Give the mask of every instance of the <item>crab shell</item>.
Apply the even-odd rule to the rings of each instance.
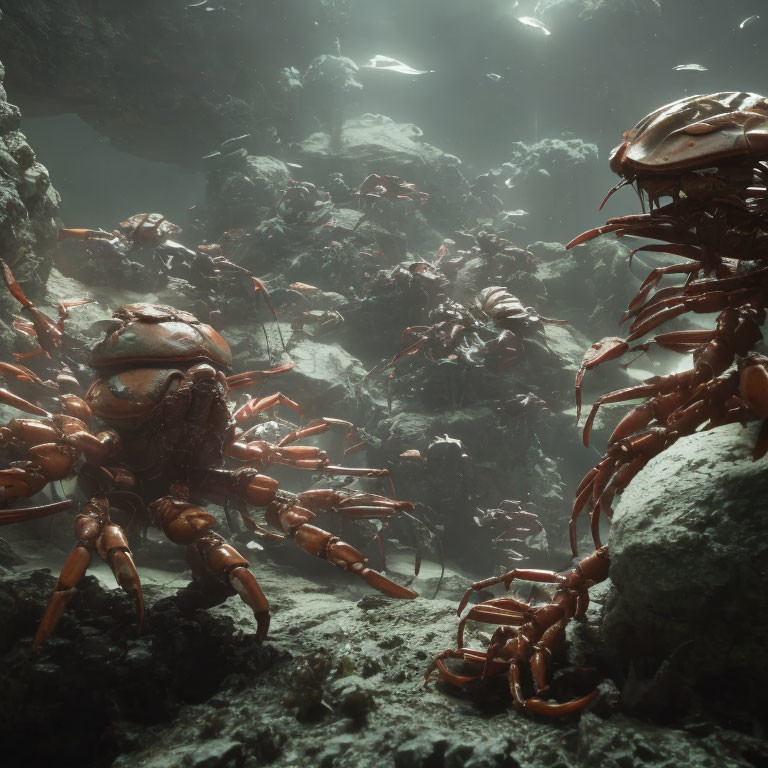
[[[171,364],[192,364],[198,362],[206,362],[218,368],[230,368],[232,360],[232,353],[227,343],[215,329],[201,322],[192,315],[167,306],[139,303],[121,306],[113,315],[118,327],[109,333],[92,349],[89,365],[101,372],[106,369],[146,366],[167,367]]]
[[[183,380],[189,367],[196,364],[209,364],[219,371],[231,367],[232,356],[228,344],[212,327],[201,322],[191,314],[160,305],[134,304],[120,307],[113,316],[118,325],[117,329],[109,332],[91,353],[90,365],[99,371],[100,377],[91,386],[84,397],[94,414],[111,425],[126,428],[138,425],[163,398]]]
[[[721,92],[713,94],[688,97],[659,108],[642,119],[635,127],[624,134],[623,143],[613,150],[610,161],[610,168],[621,177],[631,180],[642,174],[673,174],[712,167],[724,160],[762,158],[768,157],[768,99],[760,95],[743,92]]]

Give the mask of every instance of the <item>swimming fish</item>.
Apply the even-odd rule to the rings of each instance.
[[[514,217],[524,216],[528,215],[528,212],[522,209],[517,209],[515,210],[503,211],[503,218],[508,219]]]
[[[369,68],[393,71],[401,74],[412,75],[420,75],[434,72],[434,70],[417,70],[402,62],[387,56],[379,55],[375,55],[368,64],[362,66],[365,68]]]
[[[488,73],[487,72],[486,77],[493,82],[497,82],[504,78],[500,75],[495,73]]]
[[[755,14],[748,17],[743,20],[739,25],[739,29],[744,29],[748,26],[752,24],[756,21],[760,19],[759,15]]]
[[[545,36],[549,36],[551,33],[545,26],[541,21],[533,17],[527,16],[521,17],[516,17],[520,23],[533,28],[539,29],[543,32]]]
[[[674,70],[679,71],[708,71],[708,68],[703,66],[699,64],[684,64],[673,67]]]

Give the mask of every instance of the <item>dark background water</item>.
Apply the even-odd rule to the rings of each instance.
[[[511,142],[575,136],[599,145],[601,176],[584,180],[584,195],[598,204],[603,192],[614,183],[606,159],[623,132],[654,108],[687,95],[725,90],[767,91],[768,70],[762,44],[768,28],[768,8],[763,0],[662,0],[660,10],[647,12],[605,11],[583,19],[568,5],[541,13],[552,33],[549,37],[516,21],[516,16],[534,13],[534,4],[504,0],[353,0],[331,3],[287,1],[250,7],[250,21],[238,31],[245,51],[249,35],[258,40],[258,67],[294,66],[302,72],[317,54],[333,52],[338,37],[342,54],[362,65],[379,53],[433,73],[413,77],[361,68],[358,78],[365,87],[348,113],[374,112],[421,126],[425,140],[463,159],[469,178],[508,159]],[[66,225],[111,227],[131,211],[159,209],[179,221],[188,207],[202,199],[204,184],[195,156],[176,164],[147,161],[111,147],[109,141],[71,114],[30,117],[23,92],[13,92],[17,77],[11,69],[7,77],[9,92],[27,115],[23,126],[65,198],[62,213]],[[227,23],[226,7],[243,12],[243,3],[222,0],[223,14],[210,22],[213,56],[219,39],[214,24]],[[602,214],[585,223],[580,210],[562,229],[572,231],[602,220]],[[613,216],[635,208],[617,196],[605,212]],[[678,64],[697,63],[709,68],[706,72],[672,70]],[[764,17],[741,31],[737,26],[745,17],[762,12]],[[295,126],[299,138],[317,128],[310,123]],[[94,4],[107,13],[110,2]],[[486,74],[502,75],[495,83]]]

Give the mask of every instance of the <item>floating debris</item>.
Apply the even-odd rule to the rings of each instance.
[[[220,151],[225,152],[238,148],[244,144],[251,136],[250,132],[249,133],[227,139],[221,142],[220,147]]]
[[[368,68],[386,70],[408,75],[420,75],[434,72],[434,70],[417,70],[402,62],[387,56],[379,55],[375,55],[367,65],[363,65],[363,68]]]
[[[759,15],[755,14],[748,17],[743,20],[739,25],[739,29],[744,29],[760,19]]]
[[[708,68],[702,65],[693,63],[695,64],[683,64],[673,67],[674,70],[679,71],[708,71]]]
[[[185,10],[199,10],[208,13],[226,10],[220,6],[212,6],[208,0],[203,0],[200,2],[189,4],[185,6]]]
[[[488,73],[487,72],[486,77],[493,82],[497,82],[504,78],[500,75],[495,73]]]
[[[319,289],[316,287],[305,283],[299,282],[295,282],[290,284],[289,288],[296,291],[303,292],[311,292],[316,291]]]
[[[545,26],[541,21],[533,17],[527,16],[521,17],[516,17],[519,22],[524,25],[534,28],[539,29],[543,32],[545,36],[549,36],[551,33]]]

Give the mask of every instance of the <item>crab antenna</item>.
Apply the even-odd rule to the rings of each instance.
[[[624,179],[610,189],[604,198],[600,206],[599,207],[598,211],[602,211],[603,208],[612,195],[620,189],[625,186],[633,182],[629,179]]]

